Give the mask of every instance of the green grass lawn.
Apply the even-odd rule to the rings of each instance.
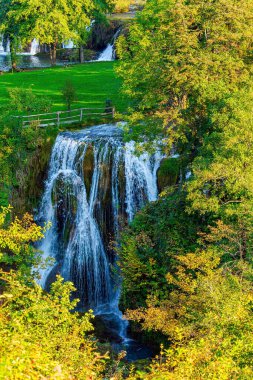
[[[61,90],[66,80],[71,80],[76,88],[77,94],[77,101],[73,104],[72,108],[89,107],[103,107],[106,99],[111,99],[118,112],[124,112],[127,107],[126,99],[123,98],[120,93],[121,81],[116,75],[114,69],[117,62],[94,62],[65,67],[57,67],[17,73],[10,73],[0,76],[0,105],[5,105],[8,101],[8,88],[12,88],[16,87],[23,88],[32,88],[35,93],[41,96],[51,98],[53,103],[52,111],[67,109],[62,98]]]

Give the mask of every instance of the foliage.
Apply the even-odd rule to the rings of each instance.
[[[151,301],[148,309],[137,311],[131,316],[142,320],[147,328],[161,330],[168,336],[172,343],[169,349],[162,351],[163,359],[154,362],[150,369],[150,374],[144,373],[133,378],[144,379],[183,379],[251,379],[253,374],[252,369],[252,354],[253,350],[252,329],[252,299],[253,295],[252,280],[252,268],[240,261],[230,267],[218,268],[219,256],[216,251],[209,250],[177,257],[176,272],[173,277],[170,273],[167,277],[168,282],[173,284],[175,289],[166,301],[158,307]]]
[[[91,311],[82,315],[74,311],[79,301],[70,295],[76,290],[71,282],[64,282],[62,278],[58,275],[56,282],[52,284],[50,293],[44,292],[42,288],[34,282],[35,268],[41,262],[40,255],[36,253],[31,244],[42,238],[45,230],[35,224],[31,216],[27,214],[20,220],[16,218],[11,223],[6,220],[11,207],[3,209],[0,215],[0,276],[1,284],[0,307],[0,378],[11,379],[34,379],[49,377],[53,379],[64,379],[68,378],[83,379],[99,379],[101,372],[104,368],[104,360],[107,356],[101,356],[96,350],[96,344],[90,333],[93,329],[91,322],[92,316]]]
[[[252,298],[253,294],[252,249],[252,189],[253,169],[251,161],[252,140],[253,136],[251,121],[252,99],[251,92],[243,90],[234,93],[223,102],[221,107],[219,103],[212,109],[211,120],[216,129],[206,135],[197,156],[191,166],[192,174],[190,179],[183,186],[187,200],[176,209],[181,218],[177,220],[183,225],[175,225],[175,231],[168,227],[167,236],[172,237],[174,232],[184,231],[185,226],[192,225],[197,213],[198,217],[197,228],[198,236],[193,237],[196,245],[191,247],[187,241],[185,249],[181,249],[176,245],[176,252],[169,264],[165,262],[167,287],[166,297],[162,298],[159,292],[144,292],[145,305],[142,294],[138,296],[134,306],[129,304],[134,309],[127,312],[129,318],[142,324],[144,330],[159,332],[168,338],[170,345],[166,345],[163,361],[153,363],[150,369],[150,374],[144,373],[132,378],[155,379],[252,379],[252,361],[253,343],[251,333],[252,327]],[[132,260],[133,255],[130,247],[138,245],[138,237],[130,231],[131,241],[127,235],[124,240],[131,242],[122,257],[129,267],[125,269],[129,294],[140,285],[140,279],[148,273],[146,265],[138,266],[138,279],[128,275],[132,265],[128,260],[141,263],[143,251],[135,249],[136,260]],[[154,217],[157,209],[152,206],[142,225],[141,230],[147,232],[146,222]],[[157,239],[163,239],[166,233],[162,230],[157,233]],[[162,279],[155,278],[155,282],[161,290]],[[159,213],[155,223],[159,223],[164,219]],[[144,258],[144,263],[154,255],[150,250],[150,256]],[[159,269],[164,267],[164,262],[160,262]],[[150,278],[151,289],[155,289]],[[154,223],[149,226],[155,231]],[[160,259],[164,258],[159,250]],[[172,198],[169,194],[167,202]],[[209,224],[209,234],[206,230]]]
[[[212,213],[218,216],[221,219],[220,230],[216,233],[220,245],[222,241],[225,252],[233,253],[233,257],[236,258],[251,260],[253,235],[252,227],[253,209],[253,167],[251,157],[253,153],[253,137],[252,120],[251,116],[253,103],[252,92],[239,91],[225,101],[225,106],[213,113],[213,122],[218,130],[205,137],[199,156],[193,162],[192,168],[194,176],[188,186],[188,198],[191,202],[191,209],[198,210],[203,214]]]
[[[134,3],[133,2],[132,0],[115,0],[114,3],[115,8],[114,9],[115,12],[128,12],[129,10],[130,5]]]
[[[21,38],[25,42],[29,42],[34,38],[38,39],[41,43],[49,44],[51,53],[51,61],[53,65],[56,63],[56,52],[57,44],[66,42],[71,39],[77,42],[83,41],[86,29],[90,24],[92,19],[96,14],[110,8],[110,3],[106,1],[78,0],[69,1],[65,0],[58,1],[52,0],[47,0],[39,4],[35,0],[27,2],[26,0],[18,0],[20,1],[10,0],[10,6],[3,19],[2,31],[8,30],[10,25],[18,25]],[[6,1],[2,0],[2,3]],[[3,5],[0,3],[0,7]]]
[[[130,117],[134,124],[142,125],[142,129],[146,130],[151,129],[155,126],[163,126],[168,136],[168,144],[177,143],[178,152],[187,156],[188,160],[196,155],[198,146],[202,143],[204,137],[212,127],[209,122],[209,113],[213,106],[222,101],[229,93],[248,85],[251,69],[251,60],[253,29],[252,25],[253,7],[251,0],[243,0],[239,2],[232,0],[217,0],[210,2],[177,0],[150,0],[146,5],[143,11],[137,15],[136,20],[130,28],[129,36],[119,38],[118,52],[122,60],[117,73],[123,78],[123,90],[133,101],[132,113]]]
[[[21,220],[16,217],[13,222],[8,222],[9,216],[10,218],[11,207],[3,207],[0,213],[0,266],[6,270],[15,269],[16,272],[23,280],[31,278],[31,271],[34,271],[36,266],[41,265],[40,257],[36,251],[31,245],[32,244],[43,238],[45,229],[35,224],[31,215],[25,214]]]
[[[33,113],[46,112],[50,112],[52,104],[50,99],[46,97],[39,97],[35,95],[31,88],[27,89],[21,88],[10,88],[8,91],[10,99],[8,108],[12,111],[13,109],[19,112]]]
[[[124,82],[123,89],[132,100],[132,113],[129,117],[137,136],[151,136],[162,128],[166,135],[167,152],[173,147],[179,157],[181,181],[174,194],[168,194],[142,212],[123,236],[123,243],[119,253],[123,276],[123,305],[132,309],[127,311],[128,318],[141,324],[144,331],[151,331],[166,336],[168,341],[159,359],[153,362],[148,371],[132,375],[128,379],[251,379],[253,343],[251,333],[252,327],[252,216],[253,205],[252,128],[252,30],[253,1],[216,0],[211,2],[150,0],[130,28],[129,36],[121,37],[118,46],[118,52],[122,59],[118,71]],[[163,171],[171,173],[170,160],[163,164]],[[169,208],[163,214],[159,205],[167,203]],[[166,242],[165,255],[159,241]],[[140,243],[141,235],[145,235],[145,244]],[[171,208],[174,218],[171,224]],[[188,228],[192,228],[193,234],[189,234]],[[154,236],[159,245],[154,244]]]
[[[14,109],[21,113],[41,112],[50,110],[51,102],[48,98],[37,97],[31,90],[27,90],[17,88],[9,89],[9,105],[1,108],[0,127],[0,177],[0,205],[8,205],[8,200],[13,189],[17,187],[22,187],[27,179],[23,172],[29,167],[29,161],[36,151],[38,151],[45,141],[49,138],[48,133],[48,129],[39,129],[36,123],[28,128],[23,128],[17,119],[12,117]],[[57,131],[56,127],[54,132],[50,131],[50,135],[54,136]]]
[[[183,211],[186,203],[185,196],[185,192],[177,193],[173,188],[167,194],[157,202],[151,204],[137,214],[129,229],[124,231],[121,237],[121,245],[119,251],[120,262],[119,262],[123,277],[122,304],[123,308],[133,308],[141,306],[146,306],[147,299],[151,297],[156,296],[158,300],[166,299],[170,290],[170,286],[166,280],[166,274],[171,268],[175,255],[185,253],[189,249],[194,249],[197,245],[197,234],[201,229],[201,224],[200,219],[196,214],[194,218]]]
[[[0,32],[9,40],[10,44],[10,55],[12,66],[12,70],[15,70],[16,68],[17,55],[16,54],[19,49],[19,47],[21,39],[21,34],[20,25],[16,23],[11,23],[13,22],[6,23],[6,19],[8,14],[11,10],[13,5],[11,0],[1,0],[0,3]]]
[[[91,322],[92,316],[90,312],[80,316],[74,309],[79,300],[71,300],[71,293],[75,289],[69,281],[64,283],[62,278],[58,277],[56,282],[52,284],[50,293],[45,293],[39,285],[27,286],[20,282],[14,274],[6,274],[2,272],[1,277],[8,284],[4,292],[1,296],[0,331],[1,345],[0,350],[0,377],[7,379],[22,379],[27,378],[36,380],[40,378],[63,379],[102,379],[101,372],[104,368],[104,360],[97,351],[92,336],[87,335],[93,328]]]
[[[69,110],[71,109],[71,105],[76,99],[76,91],[72,81],[68,81],[70,80],[66,81],[63,88],[62,87],[62,92],[63,98],[67,106],[68,111]]]

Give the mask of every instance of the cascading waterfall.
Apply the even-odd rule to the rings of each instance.
[[[48,268],[41,271],[41,285],[46,289],[53,280],[58,272],[67,280],[71,280],[77,289],[77,294],[82,308],[92,308],[95,314],[101,314],[117,325],[116,329],[118,334],[122,339],[126,338],[126,322],[122,318],[118,306],[120,282],[112,267],[116,266],[114,254],[111,247],[111,241],[117,240],[119,229],[122,221],[132,220],[136,211],[143,207],[146,202],[157,200],[157,173],[162,157],[159,151],[153,155],[146,153],[139,156],[135,155],[133,142],[124,144],[122,140],[122,130],[114,125],[104,125],[94,127],[78,132],[63,132],[57,138],[52,152],[48,176],[38,218],[41,222],[49,221],[51,226],[40,246],[44,258],[53,257],[56,262]]]
[[[102,51],[97,60],[98,61],[114,61],[115,59],[115,43],[121,31],[120,27],[114,35],[111,43],[108,43],[108,44],[104,50]]]
[[[31,43],[30,52],[31,55],[34,55],[38,53],[40,49],[40,45],[38,40],[37,39],[33,39]]]
[[[0,54],[2,55],[6,55],[10,54],[10,42],[9,38],[5,38],[5,36],[4,35],[0,35]],[[28,52],[26,52],[22,51],[17,53],[19,55],[34,55],[38,53],[40,49],[40,45],[38,40],[37,39],[33,39],[31,42],[30,47]],[[20,45],[20,50],[22,50],[22,48]]]
[[[4,40],[2,35],[0,35],[0,54],[3,54],[5,52],[4,45]]]
[[[10,43],[9,39],[4,37],[4,35],[0,35],[0,54],[2,55],[6,55],[10,53]]]

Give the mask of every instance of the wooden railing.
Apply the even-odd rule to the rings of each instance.
[[[57,126],[82,122],[86,117],[104,117],[111,116],[113,119],[115,115],[115,107],[104,107],[102,108],[83,108],[75,109],[67,111],[58,111],[54,112],[31,115],[14,116],[14,118],[18,118],[22,124],[23,127],[27,127],[31,125],[35,124],[40,127],[44,127],[57,125]]]

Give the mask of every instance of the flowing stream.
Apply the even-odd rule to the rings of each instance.
[[[95,315],[100,315],[122,344],[131,346],[131,341],[127,335],[127,321],[123,319],[118,306],[120,293],[120,276],[118,272],[112,241],[117,241],[121,224],[132,220],[136,212],[148,202],[156,200],[158,195],[157,184],[157,173],[162,157],[159,151],[152,155],[145,153],[139,156],[135,155],[134,142],[123,143],[121,129],[113,125],[100,125],[76,132],[65,132],[58,135],[52,151],[49,170],[38,218],[41,223],[47,221],[51,222],[51,226],[40,246],[44,258],[53,257],[55,262],[48,268],[41,271],[41,284],[46,290],[59,272],[65,279],[72,281],[77,289],[75,296],[80,299],[80,309],[93,309]]]

